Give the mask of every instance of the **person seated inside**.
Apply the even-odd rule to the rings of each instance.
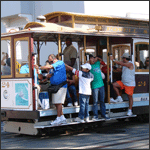
[[[68,104],[66,105],[69,107],[73,106],[72,101],[73,98],[74,106],[78,106],[78,100],[76,91],[75,82],[75,73],[74,75],[70,69],[69,71],[66,67],[67,79],[67,84],[68,82],[67,90],[66,99]],[[72,99],[70,95],[70,93],[72,95]]]
[[[40,82],[40,85],[44,85],[42,84],[46,85],[46,83],[49,87],[50,83],[48,75],[49,76],[50,73],[51,75],[55,72],[54,71],[53,69],[43,69],[45,70],[41,70],[42,74],[42,77],[39,82]],[[45,66],[53,64],[47,60],[45,63]],[[47,87],[46,90],[47,92]]]
[[[139,66],[140,64],[139,69],[144,69],[144,64],[141,60],[139,64]]]
[[[8,58],[8,54],[3,52],[2,54],[6,54],[4,55],[3,56],[3,57],[1,61],[1,75],[11,75],[11,67],[10,58]],[[6,64],[4,61],[6,58]]]
[[[147,57],[144,64],[145,64],[143,68],[145,69],[149,69],[149,57]]]

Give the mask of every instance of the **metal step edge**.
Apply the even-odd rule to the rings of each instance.
[[[34,128],[42,128],[40,129],[52,127],[65,126],[70,125],[81,124],[85,124],[95,122],[105,121],[109,121],[118,119],[129,118],[138,116],[136,115],[132,115],[130,116],[125,116],[113,117],[108,120],[107,119],[103,119],[103,118],[96,121],[92,120],[90,120],[87,122],[82,123],[80,122],[72,122],[64,124],[54,125],[44,125],[38,126],[40,125],[34,125]],[[51,122],[50,120],[49,122]]]

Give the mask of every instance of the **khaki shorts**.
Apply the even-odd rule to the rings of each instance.
[[[66,97],[67,88],[62,87],[62,88],[59,89],[57,93],[53,93],[52,96],[52,103],[55,104],[64,104]]]

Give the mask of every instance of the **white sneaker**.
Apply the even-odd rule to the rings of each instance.
[[[85,121],[84,120],[79,118],[80,117],[78,117],[74,119],[75,122],[79,122],[84,123]]]
[[[87,117],[86,119],[85,117],[85,122],[89,122],[89,117]]]
[[[116,97],[118,98],[114,101],[120,102],[124,102],[123,101],[122,97]]]
[[[60,117],[58,117],[50,124],[53,125],[60,125],[61,123]]]
[[[128,109],[127,116],[131,116],[133,114],[131,109]]]
[[[93,117],[92,120],[94,121],[98,121],[100,119]]]
[[[62,124],[66,124],[67,122],[65,117],[63,116],[65,115],[61,115],[60,118],[60,123]]]
[[[66,106],[71,107],[73,106],[72,103],[67,103],[69,104]]]
[[[74,106],[78,106],[78,102],[74,102]]]
[[[110,103],[116,103],[117,101],[112,98],[110,98]]]

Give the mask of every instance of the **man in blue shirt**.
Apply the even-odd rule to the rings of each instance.
[[[53,63],[50,65],[38,67],[40,66],[36,65],[35,64],[35,68],[38,69],[54,69],[54,71],[53,75],[50,79],[51,84],[54,85],[58,85],[67,80],[66,75],[66,70],[65,65],[63,61],[58,60],[54,54],[52,54],[48,56],[48,61]],[[60,88],[57,93],[52,93],[52,103],[55,104],[57,111],[57,118],[50,124],[53,125],[58,125],[64,123],[66,123],[66,119],[63,114],[62,109],[62,103],[63,105],[66,97],[67,88],[67,84],[66,84]]]

